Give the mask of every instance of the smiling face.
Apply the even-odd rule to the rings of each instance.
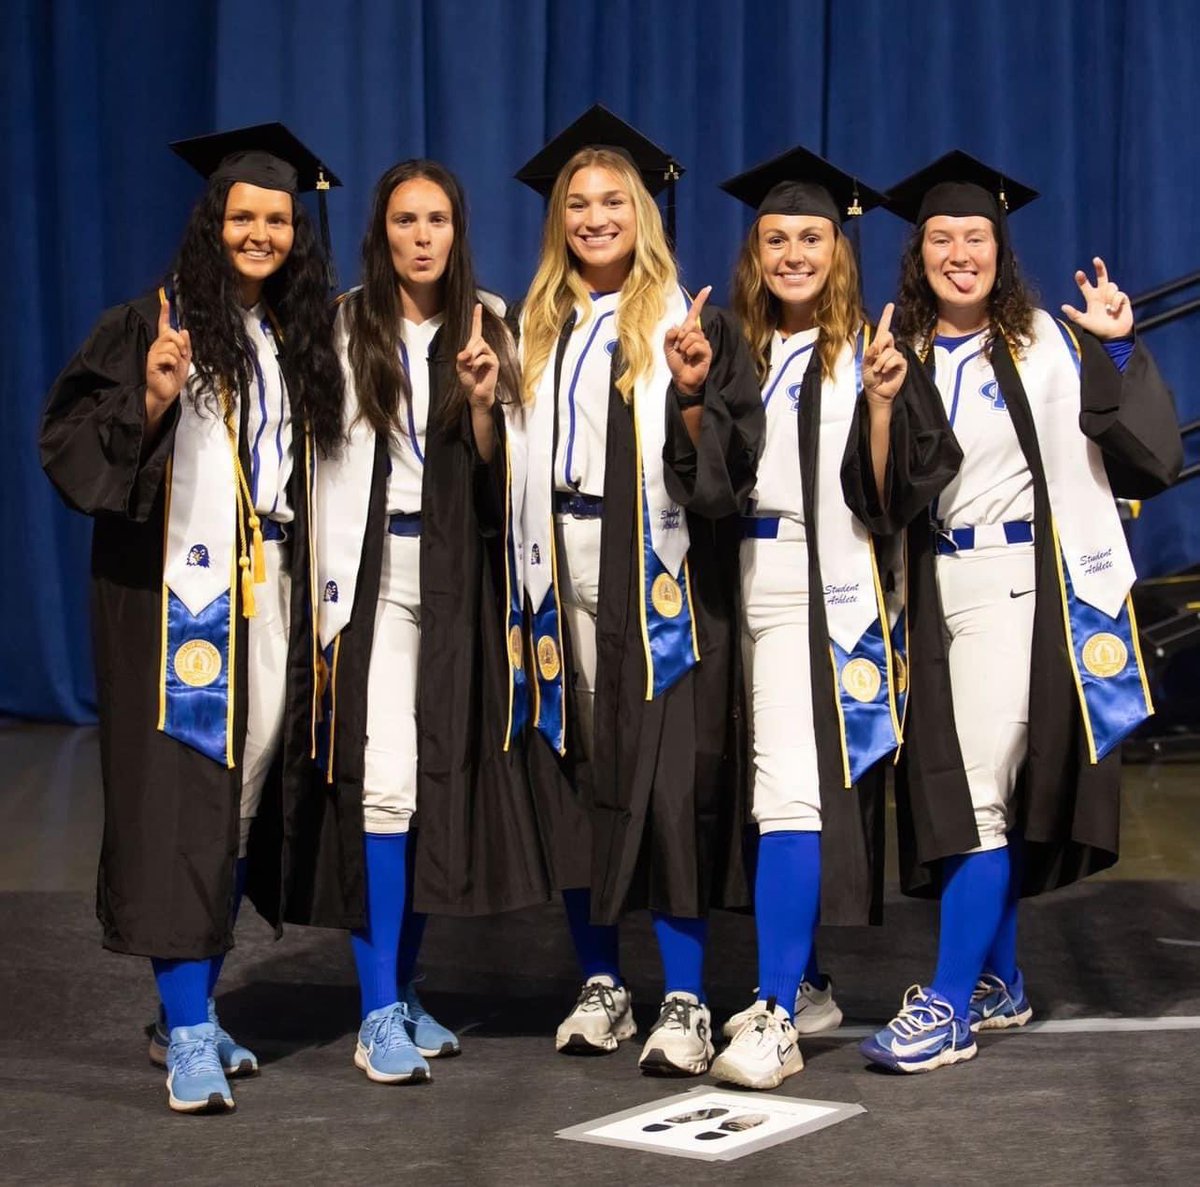
[[[394,270],[401,286],[410,289],[439,283],[445,273],[454,239],[454,227],[451,201],[440,185],[426,178],[417,177],[397,185],[388,202],[386,217],[387,238]]]
[[[948,312],[963,314],[977,311],[983,314],[996,279],[998,248],[994,225],[988,218],[980,216],[953,216],[939,215],[930,218],[925,224],[922,241],[922,260],[926,278],[938,303],[939,313]]]
[[[832,268],[837,231],[830,219],[818,216],[771,214],[759,218],[757,236],[759,262],[767,288],[786,308],[811,314],[824,290]]]
[[[632,263],[637,237],[637,221],[634,203],[625,183],[619,175],[601,166],[590,166],[578,169],[569,182],[564,218],[567,247],[579,262],[581,276],[588,285],[598,291],[619,288]]]
[[[245,295],[253,302],[257,299],[263,282],[282,267],[291,251],[294,239],[293,212],[293,199],[287,192],[262,188],[245,182],[236,182],[229,189],[222,228],[222,238],[227,254],[240,278]]]

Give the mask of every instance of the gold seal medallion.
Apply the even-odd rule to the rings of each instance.
[[[1128,662],[1128,651],[1123,641],[1116,635],[1106,632],[1100,632],[1091,636],[1085,643],[1082,649],[1082,660],[1087,671],[1098,678],[1110,678],[1123,671]]]
[[[509,656],[513,669],[522,669],[524,656],[522,631],[519,626],[515,625],[510,628],[508,639]]]
[[[897,652],[893,652],[893,665],[896,694],[903,694],[908,690],[908,667],[904,656]]]
[[[859,702],[868,703],[875,700],[882,685],[882,678],[878,667],[870,660],[859,657],[848,662],[842,672],[842,684],[848,694]]]
[[[654,580],[651,590],[651,602],[656,612],[665,618],[672,619],[678,616],[682,609],[682,592],[679,584],[668,573],[662,573]]]
[[[195,639],[183,643],[175,652],[173,664],[176,675],[185,684],[192,687],[204,687],[213,683],[221,675],[222,659],[219,650],[208,641]]]
[[[560,664],[558,648],[554,639],[548,635],[544,635],[538,639],[536,649],[537,660],[540,673],[544,680],[554,680],[560,672]]]

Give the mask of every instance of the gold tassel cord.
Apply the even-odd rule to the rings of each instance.
[[[243,618],[256,617],[255,585],[266,581],[264,550],[259,519],[255,513],[249,487],[241,463],[238,448],[238,436],[233,424],[233,403],[227,388],[221,391],[225,422],[237,481],[235,485],[235,511],[238,533],[238,562],[240,573]],[[247,522],[252,532],[252,545],[248,546],[247,535]],[[253,565],[251,558],[251,546],[253,550]]]

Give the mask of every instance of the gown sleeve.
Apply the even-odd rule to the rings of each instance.
[[[860,394],[842,465],[843,492],[848,506],[873,534],[890,535],[902,530],[936,498],[958,472],[963,458],[934,383],[911,349],[904,347],[908,364],[905,382],[894,400],[890,425],[889,453],[885,475],[886,502],[881,505],[876,488],[871,457],[869,412],[865,395]]]
[[[153,444],[145,445],[145,365],[152,338],[152,328],[131,304],[108,310],[52,386],[42,418],[39,441],[42,466],[68,506],[89,515],[117,515],[144,523],[154,506],[172,450],[179,409],[177,400],[164,416]]]
[[[749,352],[730,315],[723,310],[706,308],[702,314],[703,328],[713,347],[713,361],[703,389],[703,412],[699,442],[694,444],[687,430],[673,386],[666,401],[667,424],[663,456],[667,491],[677,503],[700,515],[716,519],[742,511],[757,479],[757,466],[764,442],[765,424],[761,395]]]
[[[1183,462],[1182,442],[1173,397],[1148,350],[1139,340],[1123,371],[1118,369],[1098,339],[1080,331],[1081,369],[1080,429],[1103,450],[1106,470],[1114,496],[1129,498],[1148,498],[1168,488],[1177,478]]]

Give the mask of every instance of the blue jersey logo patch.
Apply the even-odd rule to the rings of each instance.
[[[802,386],[802,383],[797,383],[788,387],[786,391],[786,395],[789,401],[792,412],[798,412],[799,403]]]
[[[980,390],[981,396],[991,404],[994,411],[1001,412],[1007,412],[1007,406],[997,381],[993,380],[984,384]]]
[[[613,356],[618,344],[618,340],[614,338],[605,343],[604,350],[609,356]]]

